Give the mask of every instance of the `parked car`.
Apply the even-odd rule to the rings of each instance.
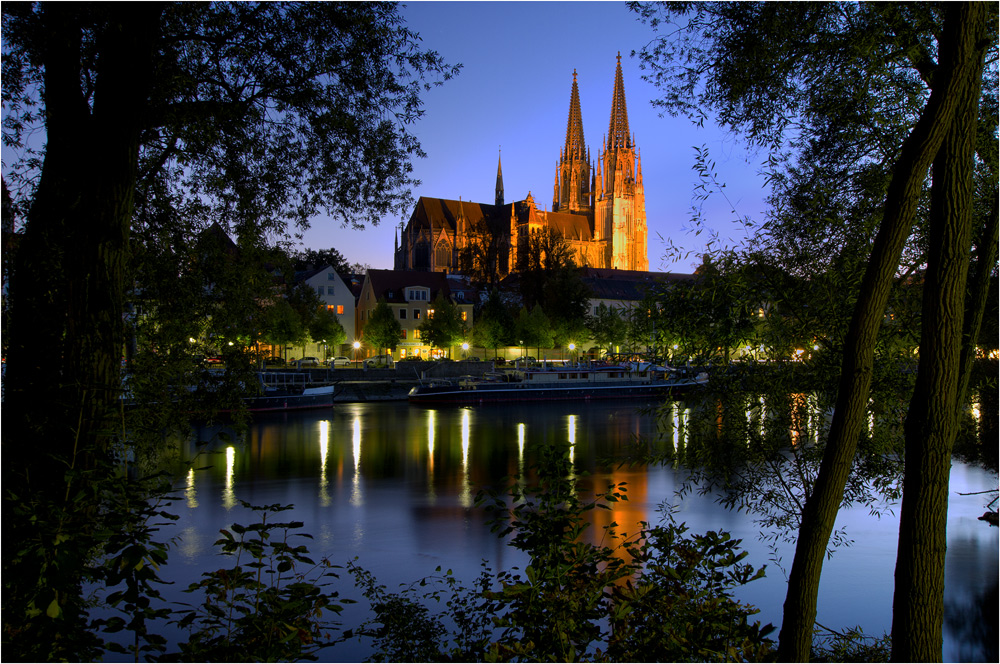
[[[298,367],[300,368],[312,366],[313,367],[318,367],[320,364],[318,358],[311,356],[307,356],[300,359],[296,362]]]
[[[264,366],[275,366],[282,367],[286,365],[285,361],[282,357],[278,356],[272,356],[264,359]]]
[[[367,368],[381,367],[390,368],[395,364],[391,355],[379,355],[368,358],[364,362],[364,367]]]
[[[477,356],[472,355],[474,356],[465,357],[465,361],[475,362],[479,362],[483,360]]]
[[[345,356],[337,356],[329,360],[329,364],[331,368],[342,367],[348,367],[352,365],[352,360]]]
[[[527,356],[523,357],[517,358],[512,361],[512,364],[518,367],[522,367],[531,366],[538,364],[536,358],[532,356]]]

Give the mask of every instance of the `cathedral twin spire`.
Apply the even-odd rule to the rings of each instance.
[[[636,178],[629,161],[636,158],[634,139],[630,136],[620,51],[617,56],[617,63],[608,134],[602,146],[604,154],[599,157],[592,179],[590,154],[585,144],[576,70],[574,70],[565,142],[556,170],[553,197],[553,211],[581,212],[593,208],[596,199],[615,192],[621,193],[621,184],[625,181],[633,182]]]
[[[617,65],[607,143],[607,149],[612,150],[619,148],[634,148],[629,133],[629,128],[621,62],[620,51],[617,57]]]

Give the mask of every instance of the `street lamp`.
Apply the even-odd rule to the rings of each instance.
[[[575,357],[575,348],[576,348],[574,343],[570,343],[568,347],[568,348],[571,352],[571,361],[572,359],[574,365],[576,364]]]
[[[354,353],[355,367],[357,370],[357,361],[358,363],[357,357],[358,351],[361,345],[362,344],[358,341],[354,341],[353,344]]]
[[[469,344],[467,342],[463,342],[461,348],[462,346],[463,354],[463,359],[466,359],[469,348]]]

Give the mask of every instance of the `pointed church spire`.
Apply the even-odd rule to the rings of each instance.
[[[502,176],[501,159],[500,151],[498,148],[498,165],[496,185],[495,196],[495,204],[498,208],[504,206],[504,193]]]
[[[569,113],[568,117],[565,150],[566,158],[582,158],[585,153],[585,146],[579,95],[577,81],[577,73],[574,68]]]
[[[617,148],[626,148],[631,146],[621,63],[621,56],[619,51],[617,58],[617,65],[613,96],[607,147],[609,150]]]

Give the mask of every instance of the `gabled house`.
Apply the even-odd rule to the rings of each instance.
[[[355,310],[356,300],[351,288],[331,266],[326,265],[319,268],[295,273],[295,283],[304,283],[315,290],[324,306],[336,316],[346,333],[345,341],[335,348],[331,346],[327,349],[328,355],[350,355],[351,345],[356,337],[355,328]],[[312,354],[323,360],[324,354],[323,343],[314,341],[306,346],[307,355]]]
[[[458,275],[447,275],[441,272],[422,272],[372,269],[367,272],[357,304],[356,338],[360,340],[364,332],[364,324],[371,316],[380,300],[385,300],[400,324],[401,336],[398,347],[393,354],[395,360],[411,357],[430,358],[432,348],[421,338],[419,329],[431,313],[433,303],[440,293],[458,307],[467,328],[471,329],[473,322],[473,309],[477,294],[465,278]],[[366,356],[375,353],[375,349],[365,349]]]

